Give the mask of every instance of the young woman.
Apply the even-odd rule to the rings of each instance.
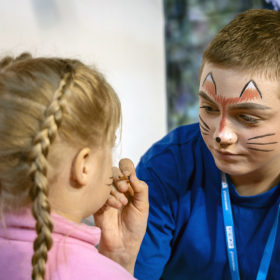
[[[215,280],[220,279],[274,279],[279,279],[280,271],[280,234],[279,230],[280,176],[280,41],[280,12],[268,10],[250,10],[239,15],[219,32],[210,43],[204,53],[200,76],[199,97],[199,123],[180,127],[155,144],[142,158],[137,170],[138,177],[146,181],[149,186],[150,211],[147,232],[140,250],[136,265],[135,274],[140,280],[167,279]]]

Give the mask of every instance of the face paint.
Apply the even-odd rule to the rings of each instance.
[[[248,145],[266,146],[268,145],[269,146],[274,145],[278,143],[277,141],[271,142],[256,142],[260,140],[259,139],[263,140],[263,138],[264,138],[276,135],[274,134],[276,133],[271,133],[269,134],[261,135],[253,137],[248,139],[248,141],[253,140],[255,141],[247,142]],[[255,150],[255,151],[270,152],[274,150],[272,149],[262,149],[258,148],[248,147],[248,149]],[[265,141],[267,141],[266,138]]]
[[[200,125],[200,129],[201,127],[202,131],[201,133],[205,135],[209,135],[209,131],[210,129],[208,125],[206,123],[199,114]]]
[[[202,88],[214,99],[216,103],[220,104],[222,108],[222,117],[221,119],[219,132],[220,132],[224,129],[225,123],[225,116],[226,106],[229,104],[236,104],[242,102],[253,101],[251,100],[262,98],[262,95],[258,88],[253,80],[249,81],[244,87],[239,97],[233,98],[226,98],[222,96],[217,95],[216,84],[213,77],[212,73],[209,73],[206,77],[202,85]]]
[[[201,76],[203,79],[200,84],[199,95],[200,99],[199,120],[201,133],[206,144],[211,152],[218,167],[224,172],[230,174],[240,174],[257,170],[266,164],[272,167],[271,162],[277,159],[277,165],[280,166],[280,124],[280,99],[278,95],[280,88],[277,81],[273,81],[267,80],[263,77],[240,71],[215,67],[214,65],[206,63]]]
[[[256,84],[253,80],[250,80],[245,86],[240,95],[240,101],[246,101],[253,100],[258,98],[262,98],[262,95]]]

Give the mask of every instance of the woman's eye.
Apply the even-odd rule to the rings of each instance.
[[[241,114],[240,116],[239,114],[239,118],[240,118],[244,121],[251,124],[255,124],[260,120],[257,118],[253,117],[249,115]]]
[[[205,110],[207,112],[218,112],[218,109],[214,107],[205,105],[203,106],[200,107],[200,108]]]

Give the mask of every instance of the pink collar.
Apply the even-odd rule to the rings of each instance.
[[[33,217],[29,208],[27,208],[20,211],[14,212],[4,213],[4,219],[0,220],[0,236],[4,236],[10,239],[16,239],[29,241],[33,241],[36,235],[35,230],[35,220]],[[89,226],[85,224],[81,223],[76,223],[56,214],[57,213],[51,213],[51,217],[54,224],[53,238],[59,237],[68,237],[81,240],[85,242],[89,243],[95,246],[99,243],[101,235],[101,229],[95,226]],[[28,234],[24,234],[24,231],[30,232]],[[30,233],[31,230],[35,233]]]

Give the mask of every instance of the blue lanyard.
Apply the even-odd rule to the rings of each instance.
[[[221,189],[222,205],[223,213],[224,225],[226,240],[228,258],[230,269],[231,276],[232,280],[240,280],[239,270],[238,265],[237,251],[236,244],[233,218],[230,198],[229,189],[225,174],[222,172],[222,185]],[[268,238],[261,261],[256,280],[264,280],[266,279],[273,251],[277,232],[278,224],[279,219],[280,205],[279,205],[276,217]]]

